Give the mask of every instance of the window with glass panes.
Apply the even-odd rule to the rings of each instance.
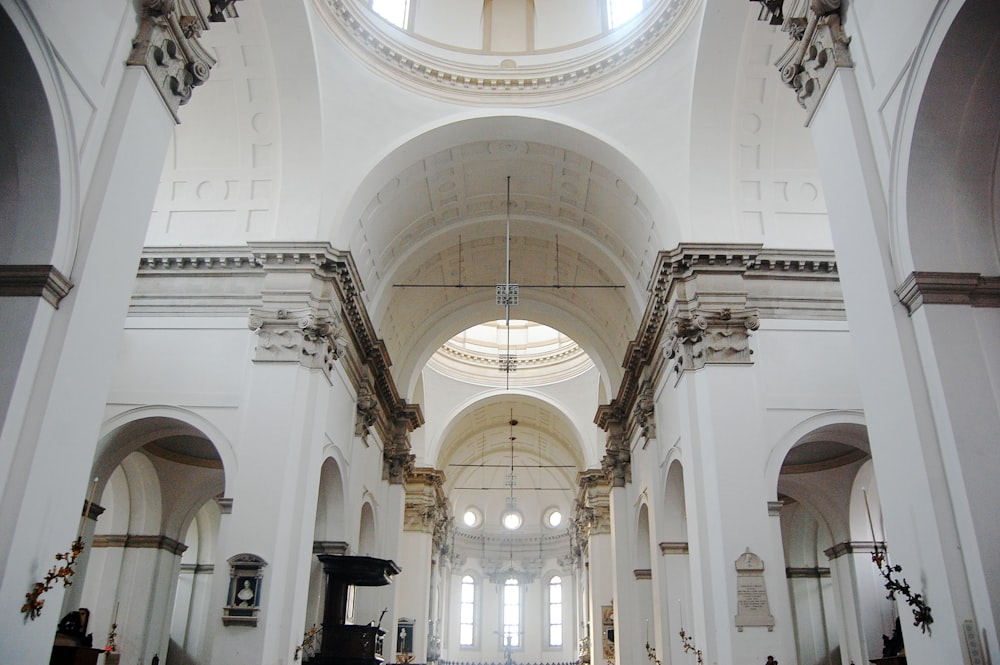
[[[516,578],[510,578],[505,581],[503,592],[503,608],[502,612],[504,644],[513,647],[520,647],[520,615],[521,609],[520,586]]]
[[[462,578],[461,586],[459,641],[460,646],[472,646],[474,642],[475,587],[475,582],[471,576],[467,575]]]
[[[563,619],[562,612],[563,608],[562,597],[562,586],[561,577],[553,576],[549,583],[549,612],[548,616],[549,634],[549,646],[562,646],[563,642]]]

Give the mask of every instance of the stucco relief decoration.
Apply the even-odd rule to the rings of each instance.
[[[234,0],[220,3],[215,0],[210,4],[193,0],[143,0],[140,23],[127,65],[145,67],[176,121],[178,107],[189,102],[194,88],[206,82],[216,61],[199,42],[202,31],[208,29],[210,22],[224,21],[227,16],[236,16],[231,6]]]
[[[785,52],[775,63],[780,72],[783,82],[794,90],[800,105],[807,110],[807,125],[810,121],[837,68],[853,66],[848,49],[850,38],[842,31],[841,0],[794,0],[794,2],[786,2],[781,29],[793,38]]]
[[[673,361],[673,370],[679,374],[688,370],[700,369],[707,364],[748,364],[752,362],[752,351],[749,342],[751,332],[757,330],[760,324],[755,310],[734,311],[730,309],[724,309],[716,312],[702,311],[676,314],[669,322],[664,350],[667,358]]]
[[[333,370],[333,363],[341,357],[347,345],[347,339],[341,318],[337,313],[321,314],[309,308],[268,310],[260,308],[252,308],[247,326],[258,335],[254,361],[289,362],[300,362],[304,367],[322,369],[328,373]]]

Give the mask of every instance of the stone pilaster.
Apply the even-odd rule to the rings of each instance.
[[[176,121],[178,107],[189,102],[194,88],[206,82],[216,61],[200,43],[199,39],[203,31],[209,29],[209,22],[218,22],[237,15],[232,7],[234,0],[143,0],[139,26],[127,64],[145,68]]]

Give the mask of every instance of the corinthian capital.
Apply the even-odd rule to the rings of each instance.
[[[261,308],[252,308],[248,322],[249,329],[256,332],[258,337],[254,360],[260,362],[297,362],[305,367],[319,369],[327,373],[332,371],[334,362],[340,358],[347,346],[347,338],[340,315],[335,312],[320,313],[311,308],[270,310]]]
[[[841,23],[841,0],[784,0],[785,13],[777,12],[781,19],[782,31],[787,32],[791,40],[785,52],[775,63],[781,74],[782,80],[795,91],[798,102],[807,112],[806,125],[810,122],[837,68],[853,66],[848,49],[850,38],[844,33]]]
[[[199,39],[203,30],[207,30],[210,22],[224,21],[227,16],[236,16],[231,6],[235,0],[222,1],[216,0],[206,3],[202,0],[143,0],[140,23],[127,64],[144,67],[150,76],[176,121],[178,107],[190,101],[193,89],[207,80],[215,61],[201,45]]]
[[[688,370],[699,369],[707,364],[748,364],[752,362],[749,340],[751,331],[757,330],[759,326],[756,310],[735,311],[728,309],[717,311],[678,312],[669,322],[667,340],[664,346],[665,355],[674,362],[673,368],[678,374]]]

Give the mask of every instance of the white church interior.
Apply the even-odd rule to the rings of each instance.
[[[0,661],[13,664],[204,665],[641,665],[991,665],[1000,656],[1000,240],[1000,3],[983,0],[0,0],[0,328],[8,352],[0,368]]]

